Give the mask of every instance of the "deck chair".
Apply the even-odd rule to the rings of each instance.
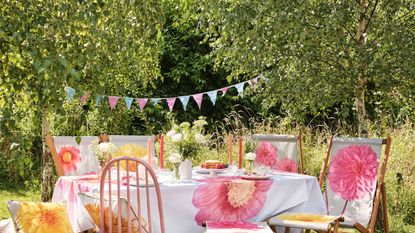
[[[81,175],[93,172],[97,173],[99,169],[99,163],[91,148],[91,142],[99,138],[95,136],[80,136],[80,143],[78,144],[75,136],[53,136],[49,134],[46,137],[46,142],[50,149],[54,163],[58,176],[71,175]]]
[[[375,227],[377,214],[380,208],[380,202],[382,202],[382,206],[381,210],[385,218],[384,227],[385,233],[389,232],[388,225],[386,203],[386,196],[384,178],[387,165],[391,142],[391,138],[381,139],[357,138],[342,138],[336,137],[329,141],[326,155],[320,177],[320,186],[327,175],[326,188],[324,194],[326,201],[327,215],[313,215],[305,213],[291,213],[279,215],[270,219],[269,224],[273,226],[278,226],[285,227],[285,232],[289,232],[291,228],[304,228],[307,232],[314,230],[332,232],[338,232],[338,228],[354,228],[360,232],[369,233],[373,233]],[[382,146],[385,145],[384,154],[382,159]]]
[[[100,229],[100,233],[113,232],[138,232],[133,230],[132,219],[138,219],[137,226],[144,226],[142,219],[146,219],[148,232],[158,232],[165,233],[165,229],[162,199],[159,184],[155,173],[149,164],[142,159],[132,157],[125,156],[111,159],[103,169],[102,175],[100,178]],[[125,175],[126,179],[123,179],[120,167],[123,162],[127,163],[127,166],[135,166],[135,172],[130,172],[127,170]],[[122,216],[122,207],[123,203],[122,199],[126,199],[126,224],[122,224],[122,219],[115,216]],[[113,201],[116,201],[118,215],[109,214],[108,211],[113,209]],[[139,170],[143,170],[145,180],[139,179]],[[131,210],[135,210],[135,218]],[[135,192],[131,189],[135,185]]]
[[[262,146],[267,146],[260,143],[269,143],[275,148],[275,152],[277,156],[277,160],[276,160],[275,164],[271,165],[271,168],[278,170],[283,170],[287,171],[292,169],[284,169],[284,163],[290,163],[295,166],[295,170],[297,170],[301,173],[303,173],[303,161],[302,148],[301,135],[298,136],[290,135],[266,134],[255,134],[252,136],[252,140],[257,143],[257,151]]]

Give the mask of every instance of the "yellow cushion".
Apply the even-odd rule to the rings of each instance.
[[[60,203],[50,203],[30,202],[26,202],[8,201],[8,207],[10,214],[11,212],[13,222],[17,233],[54,233],[58,232],[65,233],[72,233],[73,231],[66,210],[66,206]]]

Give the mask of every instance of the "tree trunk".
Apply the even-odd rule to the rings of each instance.
[[[46,144],[45,139],[47,135],[49,132],[49,125],[47,119],[47,112],[44,110],[42,114],[42,149],[43,147],[42,154],[42,177],[41,196],[41,200],[44,202],[50,201],[52,197],[53,191],[53,167],[51,154],[49,149],[47,145]]]
[[[360,65],[359,70],[359,78],[358,76],[359,84],[358,89],[355,99],[357,112],[358,126],[358,130],[359,136],[367,136],[368,132],[368,117],[366,111],[365,100],[365,96],[367,84],[367,61],[363,60]],[[368,8],[369,4],[367,0],[360,0],[359,10],[360,16],[358,23],[357,33],[355,39],[361,52],[364,52],[364,47],[366,43],[366,32],[368,24],[367,14],[368,12]]]
[[[358,94],[356,98],[356,103],[358,122],[358,130],[359,136],[366,137],[367,137],[368,133],[368,117],[366,112],[365,99],[366,88],[367,84],[366,73],[367,71],[366,64],[362,64],[360,68]]]

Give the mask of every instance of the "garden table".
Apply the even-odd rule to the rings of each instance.
[[[311,176],[291,173],[280,173],[275,172],[269,180],[255,180],[241,181],[240,177],[234,176],[230,173],[224,173],[217,177],[209,177],[194,173],[193,180],[182,182],[165,182],[165,176],[159,176],[160,186],[163,204],[166,231],[170,233],[191,233],[204,232],[204,228],[200,226],[201,222],[215,220],[225,220],[232,221],[236,218],[240,220],[261,221],[277,214],[289,212],[303,212],[319,214],[326,214],[325,203],[316,178]],[[97,176],[61,176],[56,183],[52,201],[57,202],[66,201],[71,223],[75,232],[83,231],[93,227],[92,221],[78,197],[79,192],[88,192],[99,194],[99,184]],[[152,218],[153,226],[158,226],[157,210]],[[136,195],[137,187],[131,186],[132,197]],[[121,186],[121,191],[125,191],[126,187]],[[132,201],[135,206],[135,201],[133,197]],[[138,189],[144,192],[144,188]],[[155,198],[152,202],[157,203]]]

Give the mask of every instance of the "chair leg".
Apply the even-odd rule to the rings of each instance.
[[[338,218],[335,222],[334,229],[333,228],[333,233],[337,233],[338,231],[339,225],[339,221]]]
[[[382,183],[381,190],[382,211],[384,219],[383,218],[384,230],[385,233],[389,233],[388,213],[387,208],[386,190],[385,183]]]
[[[284,233],[290,233],[290,227],[285,227],[285,229]]]
[[[270,226],[271,230],[276,233],[276,231],[277,233],[276,226]]]

